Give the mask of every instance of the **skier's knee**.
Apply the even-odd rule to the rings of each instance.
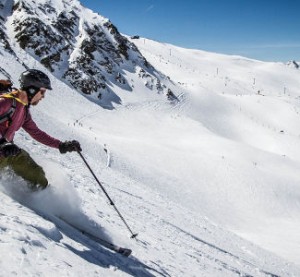
[[[34,191],[38,191],[46,189],[49,185],[48,180],[44,177],[42,178],[40,178],[37,180],[29,182],[28,183],[29,188]]]

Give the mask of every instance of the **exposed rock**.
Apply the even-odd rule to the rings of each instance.
[[[297,69],[299,69],[300,67],[300,63],[298,63],[294,60],[290,61],[287,63],[288,66],[293,67]]]
[[[93,95],[100,100],[100,105],[104,101],[112,101],[121,102],[120,98],[111,91],[110,85],[114,84],[128,91],[132,90],[133,85],[131,80],[127,80],[124,74],[124,69],[137,73],[147,87],[157,93],[163,92],[166,88],[154,74],[155,70],[142,55],[134,44],[120,34],[117,28],[108,20],[103,18],[99,15],[94,14],[91,20],[84,18],[83,8],[78,1],[63,0],[59,8],[51,5],[51,1],[22,0],[18,1],[6,0],[11,2],[12,25],[14,32],[8,36],[14,38],[21,48],[31,55],[55,75],[77,90],[85,94]],[[6,18],[0,17],[0,42],[8,52],[12,50],[5,27]]]

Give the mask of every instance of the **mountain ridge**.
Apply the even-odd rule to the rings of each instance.
[[[112,90],[115,85],[130,92],[134,84],[126,75],[126,71],[135,72],[148,88],[157,94],[172,95],[170,87],[171,83],[151,66],[134,45],[118,32],[117,28],[107,19],[85,8],[77,1],[41,1],[37,4],[33,0],[21,1],[6,0],[0,11],[3,30],[0,38],[5,49],[14,54],[12,45],[16,44],[30,55],[56,76],[78,91],[90,96],[104,107],[113,108],[113,103],[120,104],[122,99]]]

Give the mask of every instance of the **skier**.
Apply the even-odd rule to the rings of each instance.
[[[22,128],[32,137],[39,142],[50,147],[57,148],[63,154],[67,152],[77,151],[81,151],[80,143],[75,140],[63,142],[50,136],[46,133],[38,128],[36,124],[33,120],[30,113],[30,107],[38,104],[44,98],[47,89],[51,90],[51,83],[49,77],[41,71],[33,69],[29,69],[21,74],[19,79],[20,85],[20,89],[1,95],[0,96],[0,169],[7,167],[11,168],[15,173],[23,178],[33,190],[44,189],[48,186],[48,181],[42,168],[30,156],[26,151],[18,147],[13,141],[15,132]]]

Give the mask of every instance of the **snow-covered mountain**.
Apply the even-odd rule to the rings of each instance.
[[[0,38],[4,48],[14,54],[14,47],[22,49],[49,70],[57,77],[84,94],[90,95],[104,107],[112,109],[112,103],[119,103],[123,100],[111,90],[112,85],[118,86],[130,93],[135,85],[125,73],[126,71],[133,72],[140,77],[140,81],[157,93],[169,95],[171,90],[168,86],[168,80],[154,69],[140,53],[136,47],[118,32],[117,28],[107,19],[81,6],[78,0],[68,1],[49,0],[33,1],[27,1],[2,0],[3,4],[0,6],[1,28]],[[26,61],[22,61],[26,67]]]
[[[15,143],[28,151],[44,168],[52,186],[45,191],[32,193],[27,190],[25,183],[8,170],[2,171],[0,178],[0,239],[1,245],[0,276],[230,276],[300,276],[300,189],[300,165],[299,70],[280,63],[266,63],[237,56],[228,56],[196,50],[190,50],[141,38],[133,39],[120,35],[110,21],[82,7],[77,0],[19,1],[1,0],[0,10],[0,78],[11,78],[17,87],[19,74],[27,68],[37,68],[49,74],[54,88],[38,106],[32,108],[33,117],[41,128],[61,140],[76,139],[81,142],[84,155],[133,230],[139,233],[138,240],[131,240],[126,228],[111,206],[79,156],[74,153],[63,155],[36,142],[21,130],[15,138]],[[59,224],[57,217],[63,217],[73,224],[133,250],[132,257],[125,258],[104,248],[75,230]],[[85,83],[103,87],[86,92]]]

